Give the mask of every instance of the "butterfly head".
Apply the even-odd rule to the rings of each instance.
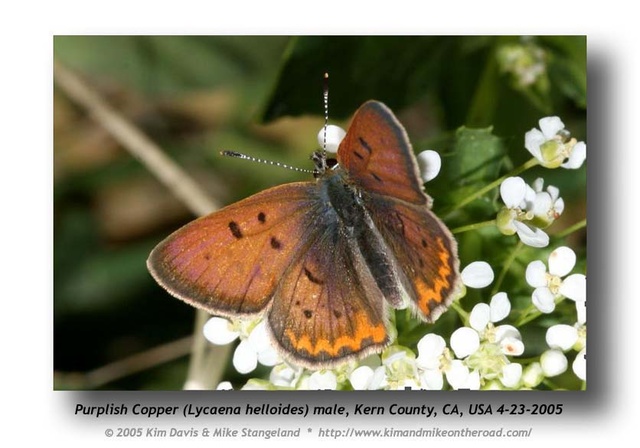
[[[338,166],[338,161],[334,158],[327,158],[325,150],[316,150],[310,157],[314,164],[314,168],[313,172],[314,178],[318,178],[322,177],[325,172],[329,170],[333,169]]]

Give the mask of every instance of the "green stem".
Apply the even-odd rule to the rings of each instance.
[[[481,222],[459,227],[450,231],[454,234],[463,233],[469,231],[476,230],[481,228],[490,226],[495,225],[496,222],[494,218],[494,220],[492,220]]]
[[[523,314],[519,321],[513,324],[518,328],[533,320],[538,317],[542,314],[533,304],[530,304]]]
[[[462,320],[465,326],[468,325],[469,319],[469,313],[464,310],[459,304],[459,303],[454,301],[451,306],[451,308],[455,310],[458,314]]]
[[[559,238],[563,238],[581,229],[586,227],[587,222],[586,218],[582,220],[565,229],[561,232],[556,235],[555,236]]]
[[[524,245],[520,240],[512,251],[509,257],[504,264],[497,281],[496,282],[492,291],[491,296],[495,295],[498,291],[503,281],[506,274],[517,255]]]
[[[459,209],[497,187],[506,179],[517,175],[537,165],[539,160],[533,158],[520,166],[515,168],[510,172],[492,182],[468,196],[453,208],[445,218],[445,221],[455,211]]]
[[[516,327],[520,327],[535,319],[544,313],[537,309],[532,302],[525,311],[519,321],[515,325]],[[555,306],[558,306],[565,298],[563,295],[555,299]]]

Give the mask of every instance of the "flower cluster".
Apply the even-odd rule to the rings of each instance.
[[[553,186],[549,186],[546,191],[542,191],[544,182],[542,178],[536,179],[532,186],[527,185],[521,177],[509,177],[503,181],[500,187],[500,194],[505,205],[497,214],[496,223],[499,230],[506,235],[517,234],[523,243],[533,247],[546,247],[549,243],[549,237],[542,229],[551,225],[562,213],[564,209],[564,201],[559,195],[559,189]]]
[[[570,137],[570,133],[566,131],[564,123],[556,116],[541,118],[539,122],[540,129],[533,128],[525,134],[525,147],[532,154],[539,164],[547,168],[556,168],[561,167],[567,169],[576,169],[581,167],[586,158],[586,144]]]
[[[522,43],[510,44],[501,46],[497,52],[497,59],[502,72],[511,74],[516,86],[520,88],[526,88],[545,78],[547,70],[546,59],[546,54],[543,49],[531,43]]]
[[[531,262],[528,266],[526,272],[526,280],[529,285],[535,288],[532,295],[532,302],[539,311],[546,314],[553,312],[557,303],[567,298],[575,302],[576,314],[576,321],[573,325],[563,324],[557,324],[548,328],[546,335],[546,342],[550,348],[541,355],[541,368],[545,375],[549,377],[561,374],[567,369],[568,363],[565,352],[573,349],[578,352],[572,365],[574,373],[582,380],[586,380],[586,275],[578,273],[567,275],[575,268],[576,256],[573,250],[564,246],[560,246],[551,253],[548,260],[548,271],[542,261],[538,260]]]

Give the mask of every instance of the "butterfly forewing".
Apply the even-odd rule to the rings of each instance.
[[[427,196],[423,193],[417,165],[405,131],[393,114],[384,104],[374,101],[368,101],[358,109],[354,116],[347,133],[338,150],[338,161],[348,172],[351,180],[365,191],[393,197],[416,204],[424,204],[428,202]]]
[[[308,212],[315,205],[313,193],[316,187],[313,182],[289,184],[269,189],[188,224],[171,235],[154,249],[148,260],[148,267],[155,279],[173,295],[185,301],[210,312],[227,316],[249,315],[259,313],[267,307],[282,276],[292,262],[292,255],[297,254],[306,243],[307,233],[315,224]]]

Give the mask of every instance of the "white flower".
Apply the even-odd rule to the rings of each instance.
[[[273,366],[282,361],[269,340],[264,321],[258,323],[254,320],[239,320],[234,322],[218,317],[213,317],[204,324],[203,332],[206,339],[217,345],[226,345],[240,337],[241,341],[235,349],[232,362],[238,372],[244,374],[252,372],[257,366],[258,362],[267,366]]]
[[[216,388],[216,390],[233,390],[232,384],[228,381],[222,381],[224,382],[220,382]]]
[[[226,345],[232,342],[240,336],[240,329],[230,321],[224,318],[216,317],[212,317],[207,321],[203,327],[203,331],[205,338],[215,345]]]
[[[441,159],[439,155],[436,151],[430,150],[426,150],[421,152],[417,155],[417,159],[422,179],[424,182],[428,182],[434,179],[438,175],[441,168]]]
[[[324,371],[317,371],[312,374],[309,378],[308,387],[309,390],[336,390],[337,386],[337,378],[334,372],[330,370],[326,370]]]
[[[352,371],[349,376],[349,380],[354,390],[375,390],[380,388],[385,375],[385,367],[379,366],[375,369],[366,365],[361,365]]]
[[[500,186],[500,194],[505,206],[498,214],[496,220],[497,226],[501,233],[508,235],[518,234],[518,236],[523,243],[533,247],[546,247],[549,243],[549,238],[547,234],[539,228],[535,226],[532,221],[535,217],[534,209],[539,202],[536,202],[537,197],[536,192],[519,177],[509,177],[502,182]]]
[[[575,374],[582,380],[586,381],[586,327],[579,324],[572,326],[564,324],[557,324],[548,329],[546,335],[546,341],[550,348],[556,352],[565,352],[571,349],[578,350],[579,352],[574,360],[572,364],[572,368]],[[563,363],[566,364],[566,358],[565,361],[559,360]],[[555,352],[553,356],[559,356]],[[566,370],[566,365],[562,368]]]
[[[514,327],[510,325],[502,325],[495,328],[495,341],[500,347],[501,352],[505,355],[512,356],[520,356],[524,351],[524,345],[521,339],[521,336],[518,330]]]
[[[500,292],[493,296],[489,305],[482,303],[475,305],[469,317],[469,322],[471,326],[477,333],[480,338],[487,343],[498,345],[502,354],[512,356],[519,356],[524,352],[524,348],[519,331],[514,327],[510,325],[505,325],[495,326],[493,324],[507,317],[511,308],[510,302],[506,293]]]
[[[531,43],[519,44],[508,44],[500,46],[496,54],[501,71],[511,74],[518,88],[524,89],[535,84],[540,79],[546,75],[546,54],[543,49]]]
[[[517,363],[511,363],[504,366],[502,370],[502,373],[499,378],[503,385],[509,388],[515,388],[519,384],[522,377],[522,371],[523,373],[522,365]]]
[[[265,321],[261,321],[251,332],[248,337],[239,344],[234,354],[233,363],[239,373],[247,373],[255,369],[258,362],[266,366],[273,366],[281,362],[279,355],[271,344],[266,331]]]
[[[429,390],[442,390],[444,383],[443,377],[442,373],[438,370],[434,369],[429,369],[423,371],[420,376],[421,383],[424,389]]]
[[[574,372],[581,380],[586,381],[586,348],[584,348],[577,354],[572,366]]]
[[[490,302],[490,322],[498,322],[506,318],[509,314],[511,310],[511,305],[507,295],[505,292],[499,292],[493,296]]]
[[[494,275],[493,271],[488,263],[483,261],[477,261],[471,263],[464,268],[461,273],[462,280],[465,285],[472,288],[483,288],[491,284],[494,279]]]
[[[541,364],[538,362],[533,362],[526,367],[523,372],[521,377],[523,384],[527,387],[533,388],[538,386],[544,379],[544,373]]]
[[[542,354],[540,358],[540,364],[543,372],[545,376],[550,377],[556,376],[561,374],[565,372],[567,368],[568,364],[567,358],[561,350],[555,349],[549,349]]]
[[[415,354],[410,350],[400,346],[391,346],[384,351],[382,355],[382,366],[384,369],[384,376],[380,382],[380,387],[385,389],[394,390],[401,390],[408,387],[412,389],[420,387],[419,373],[416,361]]]
[[[245,374],[252,372],[257,366],[258,362],[255,349],[245,340],[243,340],[237,346],[233,356],[233,364],[238,373]]]
[[[416,360],[416,364],[421,372],[421,381],[425,389],[434,390],[439,390],[443,389],[442,361],[445,356],[446,343],[443,337],[436,334],[428,334],[421,338],[417,345],[418,355]]]
[[[286,363],[281,363],[274,366],[269,375],[269,382],[278,387],[284,387],[286,388],[295,386],[304,369],[300,367],[294,367]]]
[[[453,332],[451,339],[451,346],[457,356],[461,358],[470,371],[477,372],[481,381],[491,381],[484,387],[495,388],[500,388],[499,384],[492,381],[499,378],[505,387],[514,387],[519,382],[522,371],[520,367],[507,367],[511,364],[507,356],[519,356],[524,352],[524,348],[519,331],[511,325],[504,325],[494,326],[495,323],[505,318],[509,315],[511,308],[510,302],[506,293],[501,292],[494,295],[489,304],[481,303],[475,305],[469,316],[469,324],[472,328],[464,327]]]
[[[460,327],[453,332],[451,336],[450,343],[451,347],[455,354],[460,359],[465,358],[475,352],[476,352],[480,345],[480,339],[478,333],[474,329],[467,327]]]
[[[577,323],[582,324],[586,323],[586,301],[576,301]]]
[[[466,378],[460,383],[461,379],[457,379],[457,383],[454,379],[454,384],[456,384],[456,389],[479,390],[481,385],[481,380],[479,372],[474,370],[475,371],[470,371]]]
[[[430,333],[423,336],[417,344],[418,355],[416,362],[419,367],[430,370],[439,369],[441,363],[440,359],[442,356],[446,347],[446,343],[443,337],[436,334]]]
[[[418,343],[418,356],[415,363],[419,372],[419,380],[423,389],[432,390],[441,390],[444,385],[443,373],[445,375],[450,386],[454,389],[477,389],[480,387],[475,387],[475,382],[474,378],[470,378],[470,372],[468,367],[460,360],[452,359],[450,352],[447,348],[445,341],[441,336],[434,334],[426,334]],[[464,345],[464,341],[459,341],[461,345]]]
[[[320,130],[317,137],[319,145],[324,148],[325,148],[327,152],[336,153],[342,140],[343,140],[346,134],[346,131],[340,127],[335,125],[326,125],[326,143],[325,140],[325,126]]]
[[[489,305],[481,303],[475,305],[470,315],[469,322],[472,328],[481,334],[484,332],[489,322],[494,323],[502,320],[507,317],[511,309],[510,302],[506,293],[500,292],[493,296]]]
[[[537,178],[533,184],[533,188],[536,194],[531,210],[533,211],[534,217],[534,223],[541,228],[545,228],[552,224],[557,219],[558,219],[564,210],[564,201],[559,195],[559,189],[556,187],[551,185],[547,187],[546,191],[542,191],[544,180],[541,178]]]
[[[572,326],[564,324],[557,324],[549,327],[546,333],[546,341],[549,347],[559,349],[563,351],[566,351],[573,347],[578,340],[578,330]]]
[[[453,360],[445,373],[448,382],[454,390],[462,389],[477,390],[480,388],[480,380],[478,372],[470,372],[468,367],[460,360]]]
[[[583,142],[579,142],[574,138],[568,139],[568,132],[564,130],[564,123],[556,116],[542,118],[539,121],[540,130],[533,128],[525,134],[525,147],[538,161],[543,166],[549,168],[556,168],[560,166],[569,169],[576,169],[581,167],[586,158],[586,144]]]
[[[586,302],[586,277],[582,274],[573,274],[563,279],[575,266],[576,258],[575,252],[570,248],[562,246],[554,250],[549,257],[549,269],[548,273],[543,262],[538,260],[529,263],[526,270],[526,279],[528,284],[535,288],[532,298],[534,304],[542,313],[551,313],[555,308],[555,300],[562,296],[576,301],[576,305]]]

